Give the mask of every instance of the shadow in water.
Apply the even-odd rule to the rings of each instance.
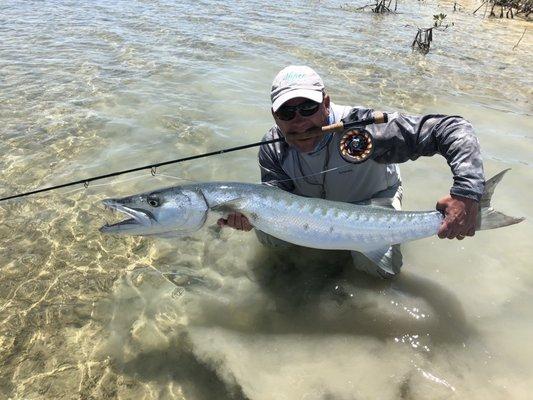
[[[210,365],[203,362],[194,355],[193,348],[185,332],[176,337],[172,338],[168,347],[139,353],[134,359],[123,363],[116,359],[116,367],[122,373],[132,376],[138,381],[159,381],[164,384],[170,379],[180,384],[186,399],[209,400],[215,399],[226,400],[243,400],[247,399],[239,385],[235,382],[227,382],[227,378],[223,379],[217,374],[216,364]]]
[[[461,304],[453,293],[437,283],[404,270],[394,281],[379,280],[358,271],[353,267],[350,252],[326,251],[296,247],[288,249],[276,249],[260,248],[250,266],[249,278],[256,282],[266,299],[263,304],[255,307],[249,302],[233,305],[231,313],[221,309],[224,305],[212,305],[203,309],[204,314],[198,324],[204,326],[217,326],[242,332],[270,334],[341,334],[364,335],[383,340],[409,334],[430,335],[433,343],[461,343],[476,332],[467,321]],[[236,316],[247,314],[246,324]]]

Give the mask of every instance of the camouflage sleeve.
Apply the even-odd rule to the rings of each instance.
[[[293,192],[295,188],[294,184],[289,176],[285,172],[282,167],[280,159],[277,154],[277,150],[276,145],[280,146],[279,142],[266,145],[262,145],[259,150],[258,159],[261,175],[261,182],[266,185],[279,187],[281,189],[286,191]],[[270,132],[262,140],[268,140],[273,138]]]
[[[449,194],[465,197],[480,201],[484,191],[484,172],[479,143],[472,126],[469,122],[458,116],[431,115],[419,116],[413,116],[390,112],[388,124],[374,125],[372,129],[375,142],[375,150],[372,158],[378,163],[400,163],[410,160],[414,160],[421,156],[431,156],[437,153],[441,154],[446,160],[451,169],[454,182]],[[373,110],[357,109],[351,111],[348,119],[353,120],[368,117]]]

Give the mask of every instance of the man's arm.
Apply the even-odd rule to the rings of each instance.
[[[471,124],[459,116],[430,115],[422,116],[413,116],[391,113],[387,124],[375,125],[373,130],[375,145],[375,151],[372,157],[376,162],[385,163],[400,163],[409,160],[414,160],[421,156],[431,156],[438,153],[444,156],[452,171],[454,183],[450,191],[450,195],[443,198],[437,203],[437,209],[445,214],[445,219],[439,232],[439,237],[460,238],[474,235],[479,202],[484,192],[484,178],[483,165],[478,141]],[[348,119],[355,120],[367,117],[373,111],[355,108],[350,114]]]

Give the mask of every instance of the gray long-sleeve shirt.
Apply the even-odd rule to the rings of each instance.
[[[259,153],[259,163],[263,182],[300,195],[311,197],[321,197],[332,200],[348,202],[357,202],[369,199],[379,192],[396,185],[400,182],[399,168],[394,164],[416,159],[421,156],[431,156],[438,153],[445,157],[452,171],[454,183],[449,193],[480,201],[484,188],[484,179],[483,166],[478,141],[470,123],[458,116],[431,115],[414,116],[390,113],[388,123],[371,125],[366,127],[374,137],[375,149],[372,159],[360,164],[351,164],[342,159],[338,150],[341,134],[332,134],[325,142],[321,149],[312,153],[300,153],[294,148],[282,142],[261,146]],[[335,123],[343,119],[353,121],[370,117],[373,110],[360,107],[353,108],[331,104],[330,123]],[[273,126],[262,140],[268,140],[282,137],[279,127]]]

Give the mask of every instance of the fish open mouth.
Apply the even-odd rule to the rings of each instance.
[[[143,211],[128,207],[112,199],[107,199],[102,202],[106,210],[110,210],[115,215],[117,211],[122,214],[124,214],[130,218],[121,220],[115,223],[106,222],[100,229],[101,232],[110,233],[121,231],[140,226],[145,226],[150,225],[150,217]]]
[[[108,228],[126,225],[137,224],[137,221],[133,218],[128,218],[130,219],[123,220],[116,223],[112,223],[112,224],[107,222],[101,227],[103,228]]]

